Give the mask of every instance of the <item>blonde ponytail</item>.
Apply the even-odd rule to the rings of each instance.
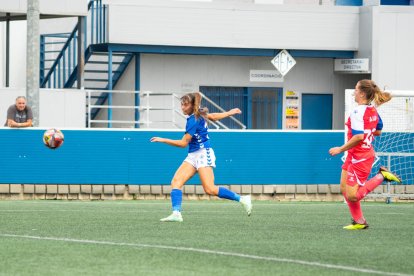
[[[382,91],[376,84],[374,81],[366,79],[358,81],[359,88],[365,95],[369,103],[374,102],[376,106],[379,106],[391,100],[392,97],[390,93]]]
[[[374,98],[374,102],[376,106],[379,106],[391,100],[392,97],[390,93],[388,92],[384,92],[380,90],[379,90],[375,93]]]

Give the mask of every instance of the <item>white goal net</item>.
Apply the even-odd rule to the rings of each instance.
[[[384,125],[381,136],[375,138],[374,143],[374,147],[377,156],[376,161],[373,166],[371,177],[378,172],[379,166],[385,166],[401,177],[403,184],[414,185],[414,91],[389,91],[393,97],[390,101],[377,108],[378,112],[382,119]],[[347,119],[351,111],[356,105],[353,95],[354,89],[347,89],[345,92],[345,118]]]

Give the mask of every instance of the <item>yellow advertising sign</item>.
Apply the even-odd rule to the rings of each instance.
[[[299,129],[299,96],[296,92],[292,91],[286,91],[286,97],[285,102],[286,106],[285,115],[285,125],[286,129]]]

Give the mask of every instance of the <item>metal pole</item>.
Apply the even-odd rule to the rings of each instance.
[[[146,92],[147,98],[147,106],[146,110],[147,108],[146,119],[146,125],[148,129],[149,127],[149,120],[150,118],[149,113],[150,109],[150,105],[149,101],[150,101],[149,97],[150,97],[149,91]]]
[[[91,112],[92,111],[91,104],[91,91],[89,90],[87,91],[88,103],[88,128],[91,128],[91,119],[92,121]]]
[[[77,69],[77,89],[84,89],[84,66],[85,46],[84,41],[83,41],[85,36],[84,34],[86,30],[85,29],[86,20],[85,17],[78,17],[78,21],[77,44],[78,51],[77,52],[77,62],[78,60]],[[74,55],[76,53],[75,49],[74,51]]]
[[[113,88],[112,69],[113,64],[112,63],[112,51],[109,47],[108,52],[108,90],[110,91],[108,95],[108,122],[108,128],[112,128],[112,101],[113,97],[112,92]]]
[[[6,16],[7,17],[6,24],[6,87],[9,87],[9,65],[10,47],[10,13],[7,13]]]
[[[140,126],[138,122],[140,118],[140,108],[139,110],[140,102],[140,92],[139,94],[140,88],[140,53],[136,53],[138,54],[135,54],[135,91],[138,92],[134,94],[135,98],[134,100],[135,104],[135,118],[134,120],[136,121],[135,126],[135,128],[139,128]]]
[[[386,203],[389,204],[391,203],[391,185],[389,181],[387,183],[387,193],[388,195],[386,199]],[[387,169],[391,171],[391,155],[388,155],[387,161],[388,163]]]
[[[30,105],[32,109],[33,113],[33,126],[39,126],[39,77],[40,63],[39,65],[40,47],[39,22],[40,18],[39,13],[39,0],[27,0],[27,54],[26,61],[27,59],[26,68],[26,90],[28,101],[28,105]]]

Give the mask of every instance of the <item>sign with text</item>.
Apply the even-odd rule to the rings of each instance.
[[[250,70],[250,82],[283,82],[283,76],[276,70]]]
[[[363,59],[335,59],[334,67],[334,71],[339,72],[360,73],[369,73],[369,59],[365,58]]]
[[[299,101],[299,94],[293,91],[286,91],[285,98],[285,128],[287,129],[294,130],[299,129]]]
[[[271,62],[280,73],[283,76],[285,76],[296,63],[296,62],[290,54],[285,50],[281,50],[271,61]]]

